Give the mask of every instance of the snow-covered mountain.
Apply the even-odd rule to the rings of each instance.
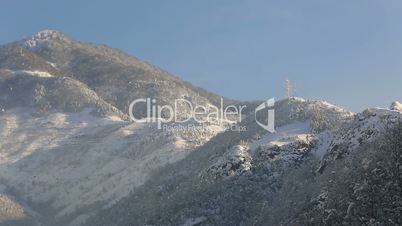
[[[129,122],[127,108],[131,100],[149,97],[159,99],[159,104],[168,103],[173,104],[174,99],[183,98],[193,103],[211,103],[218,101],[218,97],[179,79],[157,68],[109,47],[102,45],[84,44],[69,38],[60,32],[47,30],[38,33],[30,38],[0,46],[0,169],[0,181],[9,197],[18,197],[19,202],[34,206],[40,216],[39,221],[46,224],[61,223],[70,223],[74,225],[82,221],[97,209],[112,205],[148,179],[152,170],[181,159],[192,150],[201,145],[223,130],[222,126],[209,125],[186,132],[157,130],[155,125],[134,124]],[[52,217],[46,214],[51,209]]]
[[[71,38],[58,31],[46,30],[38,33],[29,38],[5,45],[1,47],[0,56],[0,68],[15,71],[28,71],[46,73],[57,76],[69,77],[83,83],[98,94],[100,97],[123,112],[128,112],[128,107],[130,102],[138,98],[152,98],[157,99],[159,104],[173,103],[174,99],[183,98],[195,104],[202,104],[212,103],[216,105],[220,102],[220,97],[216,95],[194,86],[162,70],[124,53],[116,49],[103,45],[82,43]],[[144,114],[144,112],[138,112],[138,114]]]
[[[371,179],[353,174],[362,170],[390,171],[387,167],[379,169],[374,163],[384,162],[382,151],[398,144],[386,145],[400,123],[401,104],[395,101],[389,109],[372,108],[356,114],[325,101],[294,98],[280,100],[275,103],[275,115],[276,133],[269,133],[256,123],[253,108],[261,102],[248,102],[250,108],[237,125],[248,129],[241,132],[227,129],[227,121],[219,124],[188,122],[192,130],[159,130],[154,123],[143,124],[128,121],[127,108],[131,100],[149,97],[157,99],[161,104],[172,103],[177,98],[183,98],[195,104],[220,104],[219,96],[193,86],[164,71],[110,47],[78,42],[60,32],[46,30],[26,39],[0,46],[0,224],[11,225],[262,225],[317,225],[382,223],[381,218],[368,219],[363,205],[365,184],[369,184]],[[267,123],[267,111],[256,116],[261,123]],[[341,184],[342,180],[348,181],[348,185],[336,187],[337,193],[332,190],[334,181]],[[387,212],[386,216],[397,226],[396,214]],[[385,191],[395,180],[391,178],[386,180],[387,187],[380,187]],[[334,205],[334,195],[338,194],[342,202]],[[354,196],[345,191],[348,186],[353,186]],[[386,210],[398,211],[397,203]],[[225,103],[240,103],[225,98]]]
[[[320,101],[308,101],[297,98],[279,102],[277,110],[287,116],[288,120],[278,127],[275,134],[265,133],[258,128],[253,127],[251,121],[246,121],[249,131],[240,135],[229,132],[221,133],[177,163],[168,166],[154,173],[153,179],[111,208],[101,212],[86,223],[90,225],[264,225],[308,225],[337,224],[381,222],[384,218],[370,219],[367,212],[355,212],[353,217],[347,218],[348,207],[352,202],[356,204],[356,209],[361,208],[357,203],[363,203],[365,193],[349,198],[350,194],[347,190],[334,192],[331,187],[335,180],[340,184],[345,180],[356,179],[345,186],[359,186],[368,181],[363,174],[359,176],[356,170],[362,168],[361,161],[376,166],[377,156],[387,157],[383,146],[376,152],[366,149],[386,141],[390,128],[401,128],[401,111],[382,109],[368,109],[362,113],[354,114]],[[400,215],[394,214],[385,215],[394,221],[398,220]],[[326,122],[338,119],[338,126],[332,127]],[[335,119],[331,117],[340,113],[342,117]],[[398,211],[398,203],[393,206],[393,211]],[[336,203],[337,196],[341,202]],[[336,205],[343,206],[338,210]],[[335,217],[335,212],[341,220]],[[315,128],[321,128],[318,132]]]

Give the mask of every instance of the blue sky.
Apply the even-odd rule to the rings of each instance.
[[[284,81],[287,77],[296,84],[296,95],[313,99],[324,99],[357,112],[369,106],[387,107],[393,100],[402,100],[402,0],[279,0],[275,1],[263,0],[225,0],[113,1],[30,1],[6,0],[1,2],[0,15],[0,43],[5,43],[25,37],[45,29],[54,29],[59,30],[74,38],[85,42],[104,43],[120,49],[166,70],[194,84],[227,97],[244,100],[263,99],[284,96]]]

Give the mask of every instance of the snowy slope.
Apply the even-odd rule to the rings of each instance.
[[[218,135],[181,160],[165,169],[158,170],[153,181],[145,184],[136,192],[124,198],[110,209],[103,211],[89,220],[88,225],[165,225],[181,225],[196,219],[203,219],[207,225],[253,225],[247,221],[243,222],[237,221],[247,216],[253,217],[259,209],[261,202],[269,203],[269,199],[281,185],[281,181],[285,173],[312,156],[312,151],[318,142],[318,136],[324,132],[331,133],[339,128],[343,123],[347,123],[355,117],[353,113],[322,101],[313,101],[300,98],[292,98],[287,100],[281,100],[275,103],[275,119],[277,133],[271,134],[261,128],[255,123],[254,114],[247,116],[240,125],[245,126],[248,130],[242,133],[227,131]],[[260,115],[262,121],[268,117],[265,115]]]
[[[104,206],[109,206],[116,202],[149,179],[149,174],[155,169],[170,163],[176,162],[186,156],[191,150],[207,141],[221,130],[215,126],[207,127],[206,131],[195,131],[184,134],[157,130],[155,125],[139,124],[131,124],[115,118],[99,118],[90,114],[91,109],[77,113],[53,113],[43,117],[32,117],[30,109],[19,109],[8,111],[0,116],[0,171],[0,180],[11,190],[22,198],[34,204],[47,203],[55,212],[57,220],[68,214],[77,214],[76,210],[81,210],[84,215]],[[92,210],[82,211],[89,206],[93,206]],[[81,220],[86,218],[81,215]]]
[[[319,143],[313,152],[320,157],[324,157],[330,159],[336,159],[341,158],[348,154],[351,151],[358,149],[361,145],[369,143],[373,141],[377,138],[383,135],[387,128],[393,123],[397,122],[401,116],[401,112],[397,111],[379,108],[370,108],[356,115],[354,120],[344,125],[340,128],[330,133],[325,133],[319,134]]]

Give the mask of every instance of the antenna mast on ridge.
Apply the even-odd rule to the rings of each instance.
[[[285,82],[285,97],[288,99],[292,97],[293,97],[294,90],[294,86],[291,82],[290,80],[286,79]]]

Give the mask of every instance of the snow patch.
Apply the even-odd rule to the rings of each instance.
[[[253,153],[259,146],[275,146],[273,145],[282,146],[291,143],[298,139],[306,139],[306,137],[310,135],[311,130],[309,121],[305,122],[296,122],[280,127],[276,129],[277,133],[268,133],[264,135],[258,140],[255,141],[250,144],[250,148]]]
[[[307,101],[303,98],[299,97],[292,97],[289,99],[296,101],[302,102],[306,102]]]
[[[20,70],[18,71],[13,71],[14,74],[26,74],[32,76],[47,78],[54,77],[54,76],[48,73],[49,72],[39,71],[34,71],[24,70]]]
[[[317,137],[319,141],[316,148],[313,148],[315,149],[311,152],[319,159],[322,159],[327,152],[330,146],[331,142],[333,138],[333,133],[329,131],[325,131],[317,135]]]
[[[392,103],[390,107],[390,110],[401,111],[402,111],[402,103],[401,103],[397,101],[396,101]]]
[[[185,223],[180,225],[181,226],[192,226],[199,225],[203,222],[207,220],[207,218],[203,216],[201,217],[187,219]]]

